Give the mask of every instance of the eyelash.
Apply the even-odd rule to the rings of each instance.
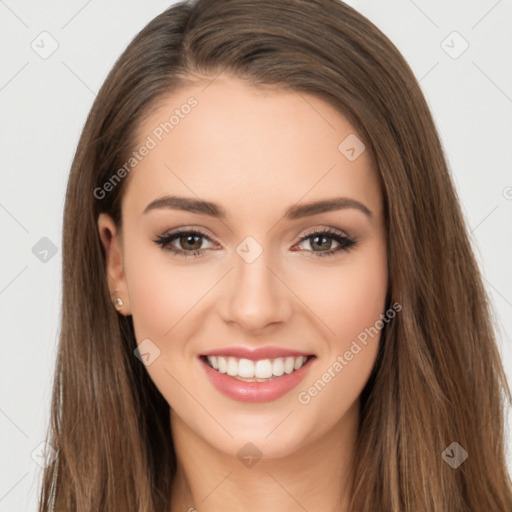
[[[181,229],[173,232],[162,235],[153,240],[156,244],[160,245],[162,249],[170,252],[174,255],[182,258],[199,257],[203,256],[206,250],[202,249],[191,251],[185,251],[174,247],[170,244],[173,240],[185,234],[194,235],[212,241],[207,235],[197,230]],[[315,252],[317,257],[333,256],[339,252],[351,250],[358,242],[329,229],[323,230],[316,230],[308,233],[297,243],[300,244],[316,235],[329,235],[325,238],[332,238],[341,245],[337,249],[323,252],[307,251],[305,252]]]

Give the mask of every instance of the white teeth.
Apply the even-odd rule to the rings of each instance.
[[[229,357],[227,361],[227,371],[226,373],[231,376],[236,376],[238,373],[238,364],[236,359],[232,357]]]
[[[282,358],[279,358],[275,359],[272,365],[272,374],[276,376],[280,376],[283,375],[284,371],[284,362]]]
[[[238,376],[246,378],[253,378],[255,375],[254,367],[254,363],[252,360],[246,359],[240,359],[239,363],[238,364]]]
[[[260,360],[256,361],[255,368],[255,377],[260,378],[270,378],[272,375],[272,362],[268,359],[264,359],[266,360]]]
[[[294,370],[298,370],[304,363],[304,360],[301,360],[301,358],[296,358],[294,364]]]
[[[295,358],[291,357],[287,357],[284,364],[284,369],[285,373],[289,374],[293,372],[294,370],[294,368]]]
[[[214,356],[206,356],[210,366],[222,373],[226,373],[231,376],[243,379],[252,379],[256,380],[265,379],[282,376],[284,373],[289,374],[296,370],[300,369],[305,363],[307,359],[306,356],[266,359],[254,361],[247,359],[239,359],[234,357]]]
[[[227,362],[226,358],[218,356],[217,358],[218,364],[218,371],[221,373],[226,373],[227,369]],[[208,357],[209,362],[211,363],[210,357]]]

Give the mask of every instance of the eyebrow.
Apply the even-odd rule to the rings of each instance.
[[[294,220],[327,212],[351,208],[356,209],[362,212],[371,219],[373,215],[372,211],[362,203],[354,199],[345,197],[338,197],[336,198],[321,200],[299,205],[293,205],[286,210],[284,216],[285,220]],[[227,219],[227,212],[219,205],[213,202],[192,198],[172,195],[174,196],[165,196],[157,199],[148,204],[144,210],[143,215],[153,210],[165,208],[185,211],[198,214],[206,215],[220,219]]]

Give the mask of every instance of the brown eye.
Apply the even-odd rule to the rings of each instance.
[[[309,233],[301,239],[300,243],[310,240],[309,244],[311,248],[308,252],[315,253],[316,256],[330,256],[342,251],[348,250],[356,244],[356,241],[352,240],[345,236],[330,230],[324,230],[322,231],[316,231]],[[331,250],[333,243],[334,240],[339,246],[337,249]]]
[[[182,248],[196,250],[200,249],[202,244],[202,237],[198,235],[192,234],[182,235],[177,238],[179,241]]]
[[[181,230],[159,236],[154,242],[160,245],[162,249],[166,250],[178,256],[186,257],[203,255],[205,250],[202,246],[204,240],[212,241],[205,234],[199,231],[189,230]],[[173,242],[177,240],[177,244]]]

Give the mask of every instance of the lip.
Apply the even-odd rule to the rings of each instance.
[[[294,388],[305,378],[309,371],[311,366],[316,358],[316,356],[311,356],[301,368],[292,372],[291,374],[285,374],[268,382],[247,382],[238,380],[230,376],[225,373],[221,373],[210,366],[205,357],[199,357],[199,361],[206,373],[208,378],[215,388],[229,398],[242,402],[258,403],[274,401],[283,396]],[[206,355],[225,355],[222,353],[209,353]],[[233,354],[230,348],[230,354]],[[289,355],[295,354],[295,351]]]
[[[314,354],[274,346],[260,347],[252,349],[240,346],[231,346],[202,353],[201,356],[216,356],[233,357],[241,359],[243,358],[255,361],[265,359],[272,359],[280,357],[288,357],[311,356]]]

